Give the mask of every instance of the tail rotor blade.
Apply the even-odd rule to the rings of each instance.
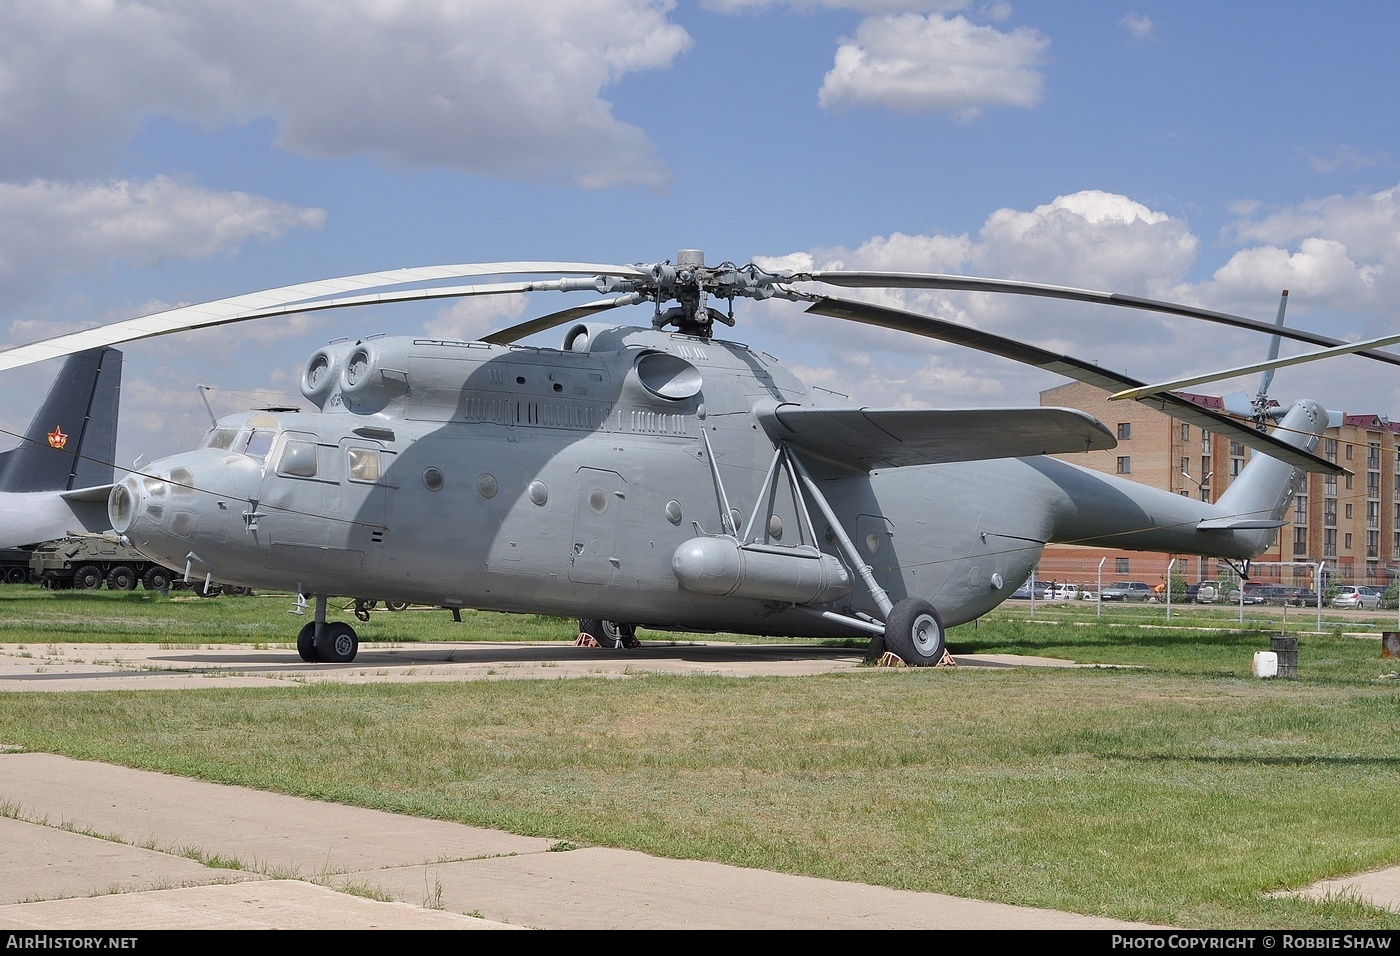
[[[1275,371],[1271,368],[1265,371],[1262,377],[1256,401],[1256,408],[1261,415],[1267,410],[1268,392]],[[1282,293],[1275,323],[1277,328],[1283,328],[1287,303],[1288,291],[1286,288]],[[1278,358],[1282,336],[1276,333],[1271,338],[1268,361],[1272,362]]]
[[[1254,408],[1251,397],[1245,391],[1236,391],[1222,396],[1223,409],[1225,413],[1239,418],[1250,419],[1254,414]]]

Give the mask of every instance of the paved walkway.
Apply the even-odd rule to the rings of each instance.
[[[560,849],[552,841],[273,794],[44,754],[6,753],[0,761],[0,927],[7,930],[296,929],[896,929],[1152,929],[1156,927],[1069,913],[766,872],[705,862],[662,859],[631,851],[597,848]]]

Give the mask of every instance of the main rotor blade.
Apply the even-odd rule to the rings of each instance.
[[[636,304],[644,300],[643,296],[633,293],[605,300],[601,300],[539,317],[493,333],[479,340],[489,344],[510,344],[530,335],[556,327],[577,319],[589,317],[616,307]]]
[[[1318,334],[1235,315],[1174,303],[1127,295],[1020,281],[934,274],[819,271],[792,275],[787,282],[815,281],[850,288],[907,288],[989,292],[1047,297],[1118,306],[1194,318],[1285,337],[1315,345],[1329,347],[1347,345],[1343,341]],[[1368,350],[1356,354],[1400,367],[1400,355]]]
[[[1314,361],[1335,356],[1360,352],[1366,349],[1382,346],[1400,344],[1400,335],[1392,335],[1325,350],[1218,371],[1164,383],[1123,390],[1109,396],[1111,400],[1133,399],[1137,400],[1161,393],[1199,384],[1231,378],[1260,371],[1271,372],[1275,369]]]
[[[577,291],[594,287],[590,281],[568,279],[433,287],[426,284],[448,279],[502,275],[543,274],[644,278],[650,274],[639,267],[584,263],[523,261],[456,265],[395,270],[303,283],[186,306],[59,336],[0,351],[0,372],[89,349],[179,332],[274,316],[364,305],[417,300],[537,291]]]
[[[869,325],[905,332],[976,349],[1096,386],[1112,393],[1144,384],[1091,363],[1047,351],[1010,339],[942,320],[863,302],[823,296],[806,310],[811,313],[846,319]],[[1286,443],[1268,434],[1169,393],[1150,396],[1140,400],[1170,416],[1248,445],[1261,453],[1311,472],[1342,474],[1346,469]]]

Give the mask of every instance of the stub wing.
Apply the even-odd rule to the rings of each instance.
[[[775,403],[754,410],[760,423],[772,441],[785,443],[843,469],[859,473],[890,467],[1089,451],[1113,448],[1117,443],[1109,429],[1088,413],[1068,408],[918,409],[824,408]]]

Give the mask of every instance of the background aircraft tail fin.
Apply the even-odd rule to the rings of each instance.
[[[112,348],[99,348],[76,353],[66,359],[43,402],[18,445],[0,454],[0,492],[58,491],[111,484],[113,480],[122,361],[122,352]]]

